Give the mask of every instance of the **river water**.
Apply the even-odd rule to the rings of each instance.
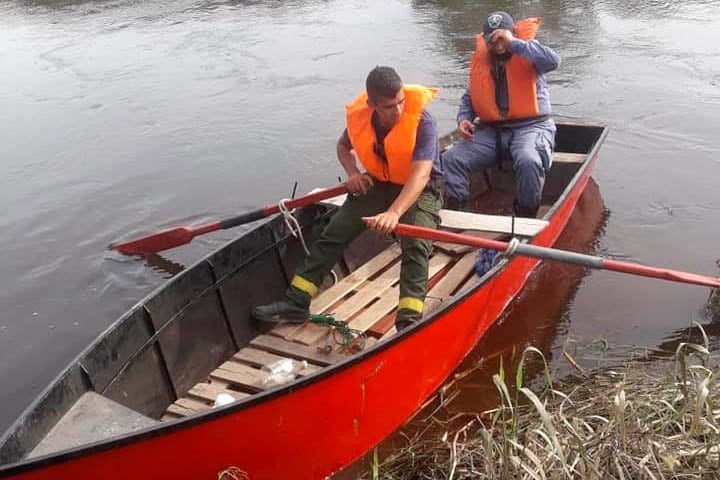
[[[720,222],[717,181],[720,176],[720,113],[720,3],[709,1],[451,1],[337,0],[279,1],[197,0],[7,1],[0,3],[0,124],[4,127],[0,149],[0,232],[0,427],[2,431],[61,369],[120,314],[164,281],[174,265],[150,264],[108,252],[107,244],[167,227],[225,217],[288,196],[297,180],[299,192],[335,183],[341,172],[334,155],[334,144],[343,127],[343,105],[362,89],[366,73],[377,64],[393,65],[406,81],[442,88],[432,108],[443,133],[453,129],[457,103],[466,83],[473,38],[487,10],[506,9],[516,17],[541,16],[545,20],[538,39],[560,51],[564,63],[549,78],[556,117],[561,121],[605,123],[612,129],[595,172],[601,217],[589,240],[577,247],[621,259],[716,276]],[[603,339],[615,344],[657,346],[675,337],[694,320],[709,321],[699,313],[708,297],[708,289],[608,273],[550,270],[537,276],[522,307],[522,318],[541,317],[516,336],[518,322],[507,321],[494,335],[514,339],[518,349],[535,342],[550,354],[563,345]],[[188,265],[238,233],[229,231],[206,236],[167,254],[169,261]],[[467,388],[463,408],[472,403],[473,389]],[[539,343],[532,332],[549,332]]]

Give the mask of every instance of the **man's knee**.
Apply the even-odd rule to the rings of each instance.
[[[443,169],[447,172],[452,172],[463,173],[467,171],[468,167],[467,162],[464,160],[466,156],[461,150],[463,148],[456,143],[446,150],[441,153],[441,162]]]
[[[545,180],[545,173],[541,157],[535,149],[523,149],[515,152],[514,164],[516,187],[516,201],[520,206],[532,210],[536,210],[540,203]],[[524,211],[520,216],[534,216]]]
[[[445,192],[446,200],[460,204],[463,203],[468,195],[469,175],[469,164],[466,160],[466,155],[461,151],[462,147],[457,143],[441,154],[441,163],[443,171],[445,183]]]
[[[528,148],[517,151],[514,154],[514,168],[516,172],[526,172],[529,174],[534,174],[539,175],[543,174],[543,164],[542,159],[539,153],[536,149]]]
[[[432,251],[432,241],[405,236],[402,236],[400,242],[404,261],[412,261],[420,263],[428,259]]]

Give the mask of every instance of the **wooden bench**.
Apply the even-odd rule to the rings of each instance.
[[[553,152],[553,163],[573,163],[580,164],[584,162],[587,158],[587,154],[574,153],[560,152]]]
[[[439,213],[441,218],[441,227],[463,230],[474,230],[509,234],[513,231],[516,235],[530,237],[535,235],[547,226],[548,222],[540,219],[516,217],[514,225],[511,216],[495,215],[491,215],[444,209],[441,209]],[[341,195],[322,201],[323,204],[339,206],[345,202],[346,195]]]

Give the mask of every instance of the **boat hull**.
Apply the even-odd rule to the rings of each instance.
[[[21,480],[57,478],[88,479],[168,478],[179,479],[217,478],[219,472],[235,467],[245,472],[249,479],[322,479],[355,461],[404,423],[442,384],[521,290],[540,260],[515,256],[484,282],[441,309],[425,323],[382,342],[364,354],[304,378],[290,388],[272,390],[258,394],[244,402],[215,410],[207,414],[153,427],[132,435],[0,469],[0,477]],[[572,185],[549,213],[550,224],[531,242],[535,245],[551,247],[564,228],[586,186],[598,154],[596,147],[591,157],[574,178]]]

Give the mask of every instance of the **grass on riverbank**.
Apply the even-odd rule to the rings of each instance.
[[[425,438],[422,433],[411,439],[407,447],[381,462],[374,461],[365,478],[381,480],[440,479],[620,479],[701,479],[720,478],[720,391],[715,385],[720,361],[710,353],[708,339],[699,324],[704,344],[679,343],[673,359],[628,362],[623,369],[605,369],[582,374],[584,378],[554,384],[546,363],[544,391],[534,392],[523,384],[523,364],[530,355],[542,355],[537,349],[529,348],[523,353],[514,379],[506,378],[502,366],[492,379],[501,397],[501,406],[468,418],[465,424],[442,435]]]

